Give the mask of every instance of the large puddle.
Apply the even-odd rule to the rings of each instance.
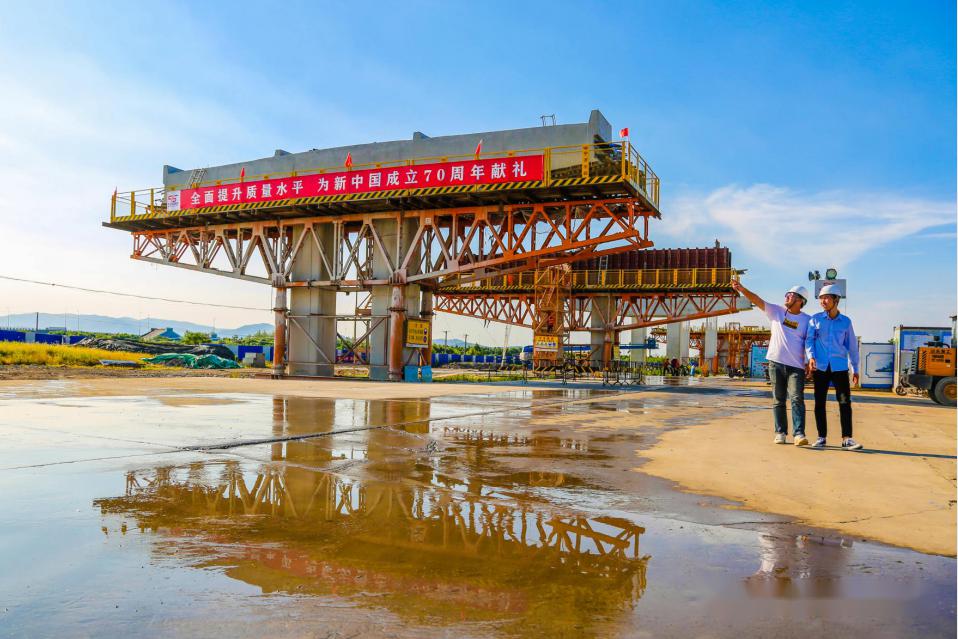
[[[716,500],[680,494],[663,482],[634,471],[637,450],[650,444],[661,430],[743,409],[740,393],[705,390],[664,396],[576,390],[509,392],[416,400],[337,400],[247,395],[0,400],[0,487],[5,518],[0,543],[0,634],[16,636],[116,636],[443,637],[850,636],[954,636],[955,561],[841,537],[831,531],[802,529],[778,517],[721,508]]]

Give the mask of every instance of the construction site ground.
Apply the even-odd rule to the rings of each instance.
[[[841,451],[833,434],[825,451],[772,444],[770,396],[766,384],[715,378],[694,381],[654,379],[642,388],[610,389],[597,384],[390,384],[356,380],[279,380],[230,374],[146,375],[147,371],[91,372],[48,379],[0,376],[0,487],[5,516],[0,560],[19,577],[0,589],[0,635],[14,629],[21,636],[534,637],[848,637],[955,636],[955,411],[922,399],[866,391],[854,394],[855,436],[866,446],[862,452]],[[837,404],[829,402],[830,431],[838,433]],[[815,434],[809,394],[809,437]]]

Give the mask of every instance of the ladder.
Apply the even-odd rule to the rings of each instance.
[[[205,176],[207,172],[207,168],[196,168],[191,171],[188,182],[188,188],[194,188],[200,184]]]

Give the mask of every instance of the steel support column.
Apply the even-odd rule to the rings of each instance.
[[[403,341],[406,309],[405,304],[405,287],[401,285],[392,286],[389,313],[388,369],[389,381],[402,381],[403,364]]]
[[[590,362],[593,367],[603,369],[607,368],[612,358],[612,330],[615,320],[615,303],[610,295],[599,295],[591,299],[592,310],[591,315],[591,330],[590,335],[591,353]]]
[[[273,279],[274,295],[274,341],[272,371],[273,377],[283,377],[286,373],[287,298],[287,290],[285,286],[285,278],[278,273]]]
[[[631,344],[634,345],[647,342],[647,337],[648,329],[644,327],[643,328],[633,329],[631,332]],[[629,361],[636,363],[643,363],[647,360],[648,349],[639,349],[633,348],[629,353]]]

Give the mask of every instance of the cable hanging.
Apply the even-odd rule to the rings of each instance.
[[[35,284],[93,293],[97,293],[155,301],[160,301],[201,306],[234,309],[241,310],[264,311],[269,311],[269,308],[240,306],[176,299],[161,297],[147,296],[130,293],[96,289],[57,283],[40,281],[3,275],[0,275],[0,279],[19,282]]]

